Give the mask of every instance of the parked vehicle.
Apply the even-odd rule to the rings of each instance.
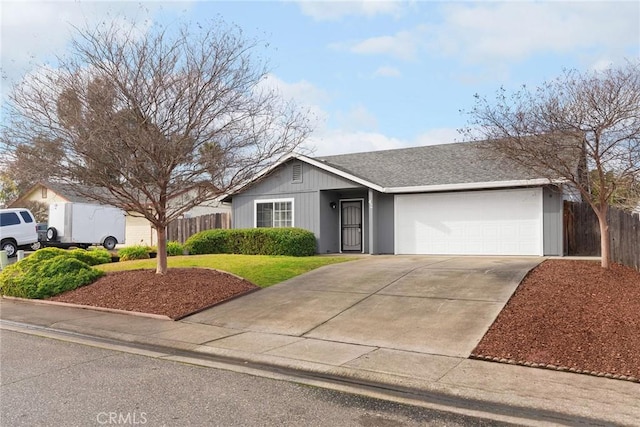
[[[27,208],[12,208],[10,209],[0,209],[0,249],[7,252],[8,257],[16,256],[19,249],[31,249],[31,245],[38,243],[38,238],[36,228],[36,223],[33,215]]]
[[[48,224],[46,223],[37,223],[36,226],[36,230],[38,238],[38,241],[31,245],[31,249],[34,250],[40,249],[40,248],[44,247],[47,239],[46,235],[47,233]]]
[[[54,203],[49,206],[49,218],[45,246],[68,247],[74,246],[86,248],[92,245],[101,245],[110,250],[114,249],[116,244],[125,242],[125,212],[117,208],[103,205],[82,203]]]

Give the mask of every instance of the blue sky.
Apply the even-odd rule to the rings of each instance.
[[[514,89],[523,84],[533,86],[559,75],[564,68],[599,69],[623,63],[625,58],[640,58],[640,1],[586,1],[512,1],[508,2],[380,1],[275,1],[137,2],[115,1],[44,2],[3,0],[0,4],[2,31],[1,35],[2,95],[3,102],[11,85],[28,73],[34,63],[42,63],[63,52],[74,26],[91,25],[114,16],[132,21],[169,23],[182,19],[194,21],[219,16],[228,23],[238,24],[249,37],[257,37],[269,43],[269,48],[260,53],[268,57],[272,68],[269,81],[285,95],[310,108],[316,118],[316,130],[306,144],[322,155],[453,142],[461,139],[455,130],[465,125],[467,119],[458,111],[473,106],[473,94],[491,95],[501,86]]]

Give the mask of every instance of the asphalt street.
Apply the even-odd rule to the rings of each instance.
[[[0,330],[0,425],[21,426],[55,425],[76,426],[127,425],[172,426],[361,426],[367,427],[424,426],[498,426],[503,424],[323,389],[217,369],[190,365],[10,331]]]

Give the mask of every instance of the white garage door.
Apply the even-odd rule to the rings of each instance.
[[[542,188],[525,189],[400,195],[395,195],[395,250],[397,254],[450,254],[473,255],[543,255],[543,225]]]

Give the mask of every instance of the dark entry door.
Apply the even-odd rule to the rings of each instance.
[[[341,202],[341,251],[362,251],[362,200],[356,201],[345,201]]]

